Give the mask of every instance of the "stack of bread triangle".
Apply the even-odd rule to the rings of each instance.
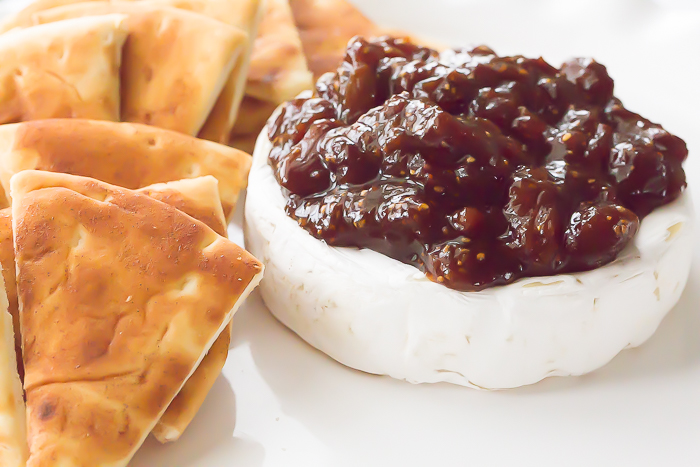
[[[176,440],[192,420],[223,367],[228,352],[231,317],[262,276],[263,265],[226,238],[227,221],[246,182],[251,157],[239,150],[183,134],[142,124],[76,119],[52,119],[0,125],[0,197],[7,208],[0,210],[0,260],[6,292],[0,294],[1,325],[0,360],[5,377],[0,383],[0,452],[0,466],[39,466],[126,465],[150,432],[162,442]],[[23,378],[26,401],[26,430],[24,404],[20,374]]]
[[[3,37],[8,43],[6,55],[12,62],[3,85],[13,91],[7,98],[23,103],[29,97],[32,108],[20,108],[0,119],[0,124],[41,118],[73,117],[144,123],[224,143],[233,126],[244,91],[253,38],[257,30],[262,4],[260,0],[112,0],[40,0],[7,20],[0,28],[0,57],[3,57]],[[47,76],[63,86],[65,96],[53,97],[52,107],[44,105],[38,93],[48,94],[53,89],[46,89]],[[42,53],[41,60],[33,60],[24,53],[15,57],[11,52],[15,50]],[[73,109],[74,100],[83,100],[89,109]],[[111,19],[111,31],[106,31],[106,16]],[[92,68],[85,71],[75,70],[78,65]],[[94,109],[99,104],[106,109]],[[39,90],[33,89],[39,81]]]

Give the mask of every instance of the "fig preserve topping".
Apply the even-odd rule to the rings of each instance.
[[[587,270],[609,263],[633,238],[644,215],[678,197],[686,185],[682,164],[688,154],[685,143],[656,124],[628,110],[613,96],[613,83],[604,66],[590,59],[576,59],[556,69],[540,58],[500,57],[487,47],[439,53],[398,39],[382,38],[371,42],[357,37],[349,43],[345,59],[336,72],[321,76],[312,97],[289,101],[268,128],[273,147],[269,159],[287,199],[287,213],[315,237],[331,245],[369,248],[419,268],[432,280],[458,290],[472,291],[512,282],[518,278]]]

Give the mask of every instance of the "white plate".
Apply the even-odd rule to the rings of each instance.
[[[229,359],[200,413],[179,442],[163,447],[150,438],[131,464],[135,467],[182,467],[485,466],[700,466],[700,251],[696,250],[690,280],[679,305],[673,310],[650,340],[640,348],[625,351],[604,368],[584,377],[553,378],[532,386],[511,391],[481,392],[445,384],[416,386],[384,377],[371,376],[343,367],[314,350],[273,319],[255,293],[234,318],[234,332]],[[356,0],[365,13],[383,24],[407,29],[453,44],[485,43],[501,54],[541,55],[556,64],[571,56],[593,56],[606,65],[616,84],[616,94],[627,105],[685,139],[692,153],[685,167],[698,210],[700,196],[700,122],[700,5],[695,0],[542,1]],[[16,8],[22,0],[0,0],[0,8]],[[240,218],[230,229],[234,239],[241,240]]]

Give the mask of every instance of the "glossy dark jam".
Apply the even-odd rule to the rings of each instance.
[[[331,245],[369,248],[422,269],[430,279],[455,289],[471,291],[509,283],[521,277],[587,270],[609,263],[633,238],[644,215],[678,197],[686,185],[682,164],[688,154],[684,141],[624,107],[613,95],[613,82],[603,65],[589,59],[575,59],[556,69],[540,58],[500,57],[486,47],[442,53],[388,37],[372,42],[357,38],[350,42],[344,62],[335,73],[320,77],[312,98],[289,101],[268,130],[273,146],[269,160],[287,197],[287,212],[302,228]]]

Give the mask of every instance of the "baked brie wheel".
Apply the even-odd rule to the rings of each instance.
[[[264,131],[257,140],[250,176],[245,209],[246,248],[266,265],[266,274],[259,285],[262,298],[274,316],[310,344],[344,365],[370,373],[385,375],[415,383],[446,382],[483,389],[512,388],[534,383],[548,376],[583,375],[606,364],[623,349],[639,346],[654,333],[663,318],[679,300],[689,273],[692,254],[692,204],[688,193],[645,216],[633,241],[612,263],[587,272],[523,279],[507,285],[474,292],[460,292],[431,281],[420,270],[371,250],[331,246],[313,237],[285,213],[285,199],[267,160],[272,146]]]
[[[613,95],[613,82],[604,67],[593,60],[575,59],[556,69],[540,59],[498,56],[487,47],[439,52],[388,37],[370,41],[359,38],[350,42],[343,65],[318,80],[314,93],[286,103],[272,116],[255,147],[245,211],[247,248],[268,267],[260,289],[270,312],[309,343],[348,367],[418,383],[443,381],[478,388],[511,388],[534,383],[551,375],[581,375],[603,366],[622,350],[647,341],[682,294],[690,270],[692,209],[682,166],[688,152],[684,141],[627,108]]]

